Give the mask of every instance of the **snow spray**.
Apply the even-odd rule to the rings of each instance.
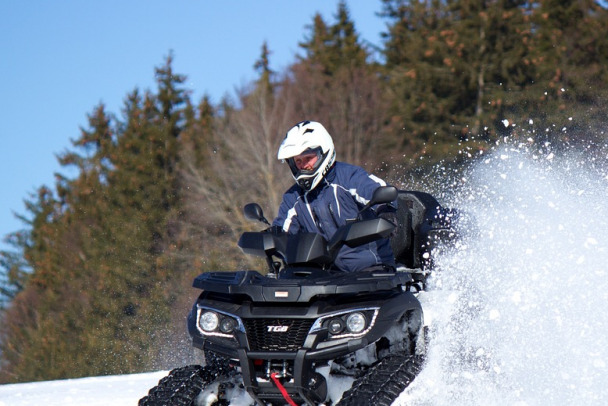
[[[447,183],[458,183],[453,194],[443,205],[462,211],[458,227],[461,236],[452,246],[439,249],[435,254],[436,268],[429,282],[429,290],[421,294],[426,317],[432,315],[429,330],[430,342],[425,366],[412,385],[393,404],[397,406],[414,405],[507,405],[511,406],[572,405],[608,405],[608,155],[598,147],[552,152],[549,145],[535,146],[531,139],[522,143],[502,142],[485,154],[455,179],[448,179]]]

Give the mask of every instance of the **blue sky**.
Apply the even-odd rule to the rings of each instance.
[[[215,102],[253,80],[255,76],[253,65],[259,56],[263,42],[267,41],[271,53],[271,68],[280,72],[295,60],[295,55],[301,52],[297,44],[310,34],[306,27],[311,24],[315,13],[319,12],[329,24],[334,22],[339,0],[218,0],[214,1],[192,0],[161,1],[157,0],[115,0],[93,1],[71,0],[50,1],[40,0],[0,0],[0,147],[2,154],[0,161],[0,238],[24,227],[13,213],[26,214],[23,200],[43,185],[54,186],[54,173],[61,170],[55,156],[72,147],[70,141],[79,138],[81,127],[87,127],[87,115],[100,103],[104,103],[109,112],[120,114],[126,95],[134,89],[155,89],[154,68],[161,65],[171,50],[174,56],[173,69],[188,77],[186,85],[192,92],[192,99],[196,104],[205,93]],[[386,23],[375,14],[381,10],[381,0],[348,0],[347,4],[361,38],[371,44],[381,46],[380,32],[386,31]]]

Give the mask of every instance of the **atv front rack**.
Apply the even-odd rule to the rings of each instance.
[[[409,272],[364,271],[344,274],[340,276],[333,275],[325,277],[320,277],[313,276],[316,272],[305,269],[301,270],[290,270],[294,279],[276,279],[265,276],[256,271],[220,272],[213,272],[201,274],[193,281],[193,287],[206,291],[231,295],[241,295],[248,296],[252,302],[308,302],[315,297],[320,296],[342,294],[359,294],[390,290],[401,287],[405,290],[414,280]]]

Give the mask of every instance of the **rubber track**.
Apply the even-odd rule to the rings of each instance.
[[[201,393],[202,389],[220,376],[229,372],[227,369],[215,367],[203,367],[199,365],[190,365],[183,367],[174,369],[165,377],[160,380],[157,386],[153,387],[146,396],[139,400],[138,406],[192,406],[196,397]]]
[[[421,369],[423,358],[419,356],[403,355],[392,355],[384,358],[374,366],[363,376],[355,381],[352,387],[344,393],[341,400],[336,406],[390,406],[394,401],[413,380]]]

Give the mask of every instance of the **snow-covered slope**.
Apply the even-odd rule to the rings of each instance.
[[[0,406],[131,406],[135,406],[140,398],[147,394],[148,390],[158,383],[159,379],[166,375],[168,371],[160,371],[151,373],[88,378],[4,385],[0,385]]]

